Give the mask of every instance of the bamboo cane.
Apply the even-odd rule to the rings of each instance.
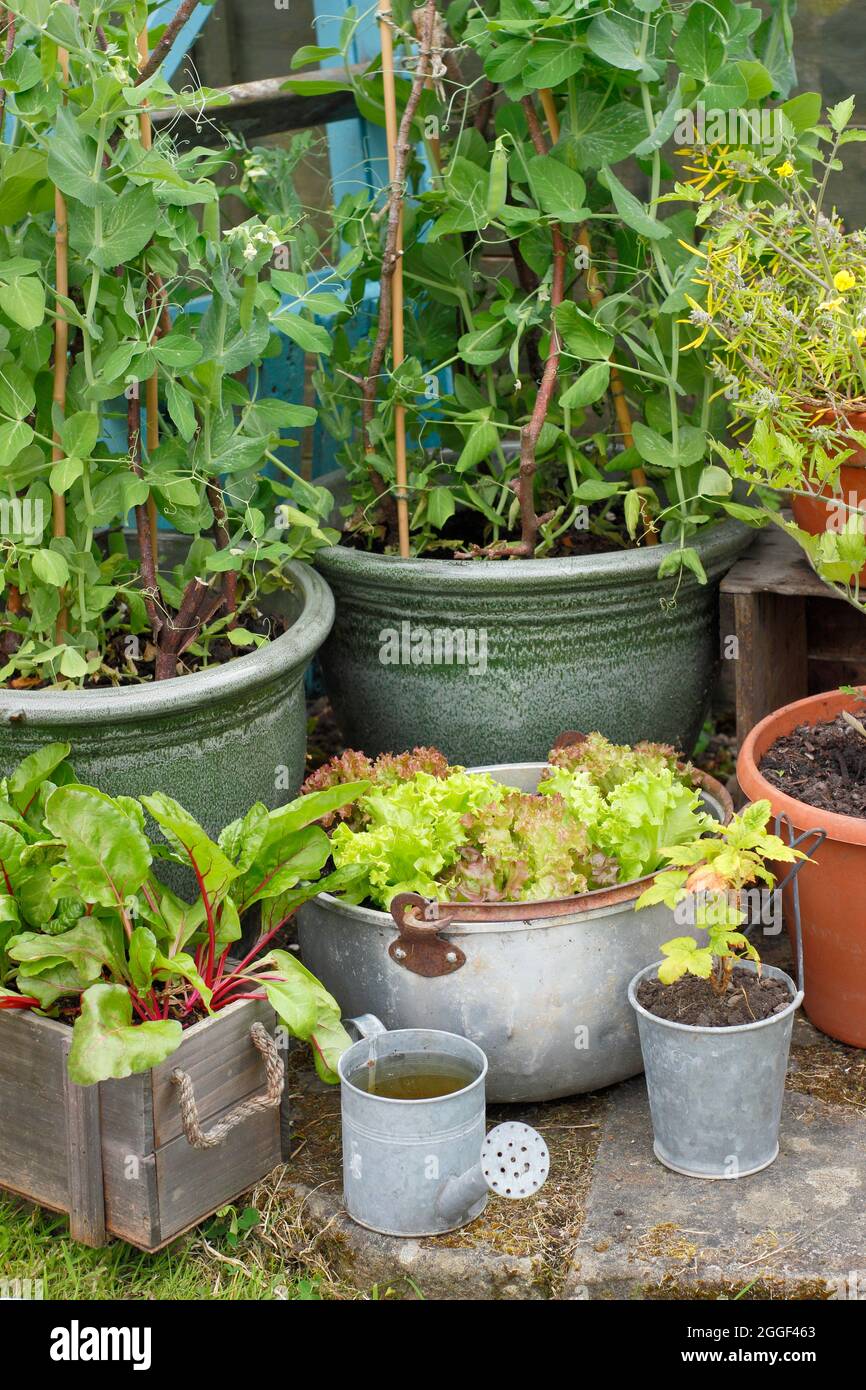
[[[612,362],[610,376],[610,389],[617,421],[626,450],[634,446],[634,441],[631,416],[621,375]],[[604,292],[598,274],[591,261],[592,245],[584,224],[578,234],[578,243],[586,253],[588,260],[586,275],[587,292],[593,308],[597,308],[604,298]],[[540,89],[539,94],[552,142],[556,144],[560,136],[560,125],[551,89]],[[647,509],[641,498],[641,511],[646,529],[645,538],[648,545],[658,544],[659,538]],[[637,467],[631,470],[631,482],[636,489],[646,487],[647,480],[644,468]]]
[[[55,216],[55,283],[57,295],[54,340],[53,386],[52,399],[62,419],[65,413],[68,371],[69,326],[65,306],[60,297],[69,298],[68,257],[68,216],[64,194],[55,186],[54,194]],[[56,539],[66,536],[66,506],[64,493],[52,492],[52,534]],[[65,455],[57,427],[52,432],[52,463],[56,465]],[[69,79],[69,56],[67,50],[59,48],[58,53],[63,85],[67,86]],[[67,615],[62,601],[56,624],[56,639],[61,642],[65,634]]]
[[[158,409],[159,383],[158,368],[155,367],[152,375],[146,383],[146,439],[148,458],[159,447],[159,424]],[[158,565],[158,521],[155,500],[151,492],[146,500],[150,527],[151,545],[154,567]],[[140,137],[143,148],[149,151],[152,147],[153,136],[151,116],[144,110],[139,117]],[[138,36],[139,70],[145,66],[149,57],[148,36],[146,26]]]
[[[397,176],[397,153],[398,129],[393,45],[391,0],[378,0],[378,16],[381,44],[383,84],[389,171],[389,180],[393,183]],[[401,402],[396,402],[394,418],[395,430],[396,496],[400,556],[409,557],[409,531],[405,407]],[[396,259],[392,284],[391,326],[393,371],[397,370],[404,360],[403,233],[403,209],[401,200],[397,232]]]

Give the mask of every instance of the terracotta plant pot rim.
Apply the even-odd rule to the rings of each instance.
[[[749,733],[738,755],[737,772],[740,787],[751,801],[766,799],[770,801],[776,814],[786,814],[799,831],[825,829],[829,839],[866,847],[866,817],[855,817],[819,809],[790,796],[764,778],[759,771],[760,761],[777,739],[791,732],[800,725],[830,722],[843,710],[851,708],[853,698],[839,690],[807,697],[782,707],[764,718]]]
[[[866,400],[854,400],[845,402],[837,411],[823,399],[805,397],[800,399],[799,405],[822,415],[833,418],[843,417],[850,422],[851,417],[866,417]]]

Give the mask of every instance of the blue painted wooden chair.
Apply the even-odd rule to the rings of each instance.
[[[335,202],[360,188],[380,187],[387,178],[387,148],[384,130],[356,115],[327,125],[332,193]],[[297,402],[304,400],[305,354],[287,338],[282,340],[281,354],[264,362],[260,386],[262,393]],[[166,77],[173,77],[199,33],[213,13],[213,5],[199,4],[179,33],[165,61]],[[322,46],[336,45],[343,16],[348,7],[344,0],[314,0],[317,39]],[[350,61],[355,64],[372,60],[380,50],[374,5],[361,19],[352,42]],[[317,477],[334,469],[337,445],[321,424],[314,427],[311,476]],[[122,405],[119,401],[115,419],[109,420],[103,437],[111,447],[122,451],[126,443]],[[149,31],[172,20],[181,0],[167,0],[150,17]],[[194,312],[202,312],[208,303],[204,298],[189,305]],[[377,296],[375,287],[370,288],[370,310],[374,312]],[[354,326],[357,333],[366,330],[364,314]],[[285,450],[285,460],[296,466],[293,450]],[[14,127],[11,119],[7,121],[6,138],[10,138]],[[161,528],[169,525],[160,517]]]

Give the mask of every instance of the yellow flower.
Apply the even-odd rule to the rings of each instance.
[[[688,319],[679,319],[678,323],[696,325],[700,330],[699,334],[692,342],[683,345],[682,350],[684,352],[700,347],[706,339],[712,326],[713,310],[713,288],[711,284],[708,289],[706,309],[687,293],[685,297],[692,311]]]
[[[679,149],[675,152],[678,157],[692,162],[683,165],[683,172],[691,176],[685,180],[686,184],[703,193],[705,201],[709,201],[735,185],[737,191],[757,181],[756,177],[748,174],[741,161],[737,161],[737,168],[732,167],[728,157],[733,153],[729,146],[712,145],[707,147],[690,147]],[[715,182],[715,186],[706,191]]]
[[[790,161],[786,160],[774,170],[781,178],[789,178],[794,174],[795,170],[794,166]]]
[[[847,270],[841,270],[835,274],[833,281],[836,290],[842,293],[854,288],[856,284],[856,278]]]
[[[854,338],[858,345],[862,347],[866,341],[866,328],[861,327],[854,330]]]
[[[821,311],[837,312],[842,306],[843,301],[838,298],[831,300],[825,301],[818,306]]]

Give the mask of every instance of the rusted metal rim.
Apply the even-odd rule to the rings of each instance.
[[[656,875],[656,871],[638,880],[561,899],[529,902],[487,903],[428,903],[428,921],[438,922],[437,931],[446,930],[450,924],[509,922],[558,917],[586,913],[635,901],[652,883]],[[716,801],[723,810],[723,824],[728,824],[734,813],[733,802],[726,788],[706,772],[692,768],[692,781]],[[426,901],[417,894],[400,894],[400,914],[404,916],[410,898],[417,908]]]

